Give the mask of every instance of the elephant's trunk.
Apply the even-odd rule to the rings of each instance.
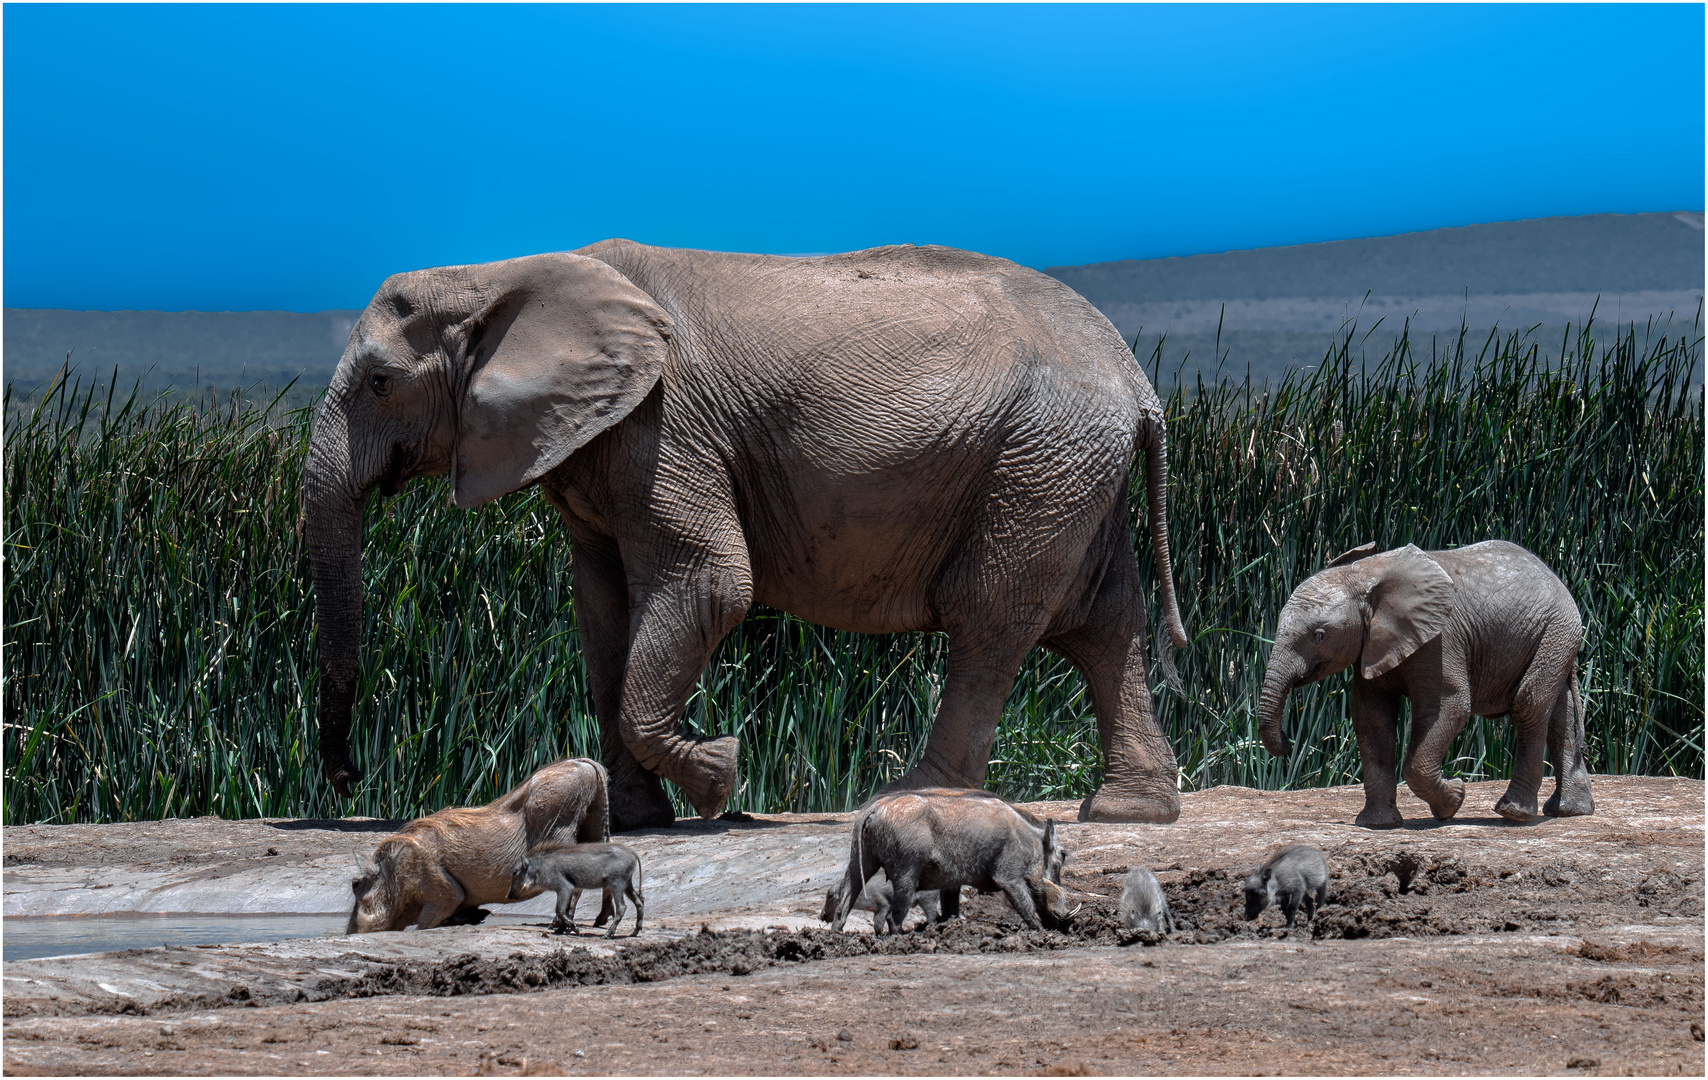
[[[1259,734],[1265,748],[1273,755],[1286,757],[1290,752],[1290,745],[1283,733],[1282,720],[1289,692],[1296,684],[1304,667],[1281,652],[1279,648],[1271,656],[1261,691],[1258,712]]]
[[[1170,638],[1175,648],[1186,648],[1188,640],[1178,608],[1168,535],[1166,503],[1167,455],[1164,425],[1159,412],[1151,427],[1150,441],[1146,447],[1147,494],[1149,527],[1162,602],[1164,620]]]
[[[321,755],[325,777],[338,794],[347,797],[364,774],[350,760],[348,738],[357,683],[358,653],[363,604],[361,542],[362,513],[369,489],[351,481],[347,432],[342,415],[325,408],[315,424],[305,471],[304,502],[304,535],[313,574],[321,670],[318,706]]]

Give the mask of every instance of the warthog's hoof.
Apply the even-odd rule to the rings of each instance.
[[[1178,793],[1170,791],[1165,794],[1134,794],[1109,791],[1105,786],[1081,803],[1077,819],[1082,822],[1127,823],[1172,823],[1179,818],[1180,806]]]

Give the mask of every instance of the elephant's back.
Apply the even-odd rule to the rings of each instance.
[[[1002,258],[944,246],[892,245],[830,255],[798,257],[658,248],[613,239],[580,251],[609,263],[661,303],[677,322],[678,351],[698,363],[713,362],[734,343],[777,352],[771,359],[803,372],[853,365],[880,381],[888,373],[916,378],[985,377],[997,382],[1016,369],[1048,365],[1063,390],[1124,401],[1129,411],[1157,407],[1154,391],[1115,328],[1091,303],[1055,278]]]

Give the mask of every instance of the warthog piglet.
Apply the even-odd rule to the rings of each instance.
[[[1128,872],[1119,906],[1120,923],[1126,928],[1147,930],[1154,933],[1173,932],[1176,928],[1168,902],[1154,874],[1143,866],[1133,866]]]
[[[608,937],[615,937],[619,923],[625,913],[624,896],[635,903],[636,915],[632,936],[639,936],[644,915],[640,860],[631,849],[614,843],[552,845],[530,853],[516,869],[513,878],[514,892],[550,890],[558,895],[553,929],[578,934],[573,912],[584,889],[600,888],[612,907]]]
[[[936,891],[922,890],[915,893],[914,905],[924,916],[928,923],[935,924],[959,914],[959,890]],[[874,927],[888,920],[894,891],[881,870],[879,876],[868,882],[863,893],[855,900],[851,908],[873,912]],[[844,892],[849,886],[846,876],[827,892],[820,920],[828,923],[834,921]],[[950,903],[942,903],[945,896],[950,898]]]
[[[1273,903],[1278,903],[1286,917],[1286,927],[1294,927],[1297,910],[1303,904],[1308,919],[1314,917],[1315,910],[1325,902],[1327,894],[1328,872],[1322,853],[1315,848],[1303,845],[1293,845],[1282,849],[1244,881],[1245,915],[1247,920],[1255,920]]]

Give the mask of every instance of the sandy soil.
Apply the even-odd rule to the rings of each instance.
[[[159,949],[6,965],[6,1074],[678,1074],[1528,1073],[1703,1074],[1703,788],[1696,780],[1596,777],[1596,816],[1515,826],[1485,815],[1504,784],[1472,784],[1461,819],[1375,834],[1349,825],[1360,803],[1356,788],[1278,794],[1226,788],[1186,795],[1175,826],[1066,825],[1067,883],[1082,907],[1068,931],[1022,931],[999,897],[968,897],[965,920],[893,938],[831,934],[810,920],[846,840],[845,818],[826,814],[696,826],[632,838],[679,881],[677,908],[705,890],[668,857],[715,864],[725,918],[683,919],[648,895],[664,927],[618,943],[466,928],[303,943],[294,949]],[[218,840],[229,872],[288,855],[280,844],[229,844],[253,823],[186,822],[6,833],[9,904],[12,865],[59,871],[180,860]],[[1239,877],[1270,849],[1298,841],[1322,847],[1334,872],[1329,903],[1308,928],[1285,931],[1273,910],[1254,926],[1240,919]],[[1182,929],[1161,939],[1116,928],[1112,908],[1126,867],[1140,862],[1158,872]],[[316,843],[349,845],[349,832],[305,829]],[[1069,804],[1034,804],[1033,809],[1071,821]],[[170,971],[200,971],[198,983],[174,982]],[[745,864],[762,872],[728,881]],[[191,845],[174,833],[202,829]]]

